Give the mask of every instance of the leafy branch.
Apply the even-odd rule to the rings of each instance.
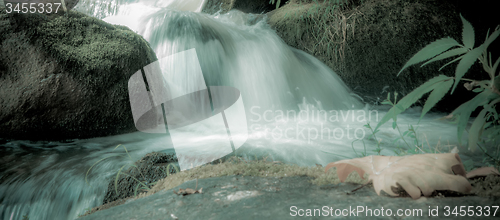
[[[425,94],[431,92],[422,110],[421,118],[440,101],[451,88],[451,95],[457,87],[459,81],[467,81],[464,85],[467,90],[478,93],[474,98],[464,103],[452,112],[447,118],[458,119],[457,130],[458,138],[460,142],[468,122],[473,111],[480,107],[484,107],[473,122],[468,133],[468,146],[471,151],[474,151],[480,140],[483,133],[488,128],[499,128],[494,126],[498,121],[498,114],[495,109],[496,104],[500,101],[500,93],[498,89],[500,86],[500,77],[497,70],[500,62],[500,57],[494,62],[492,62],[492,56],[487,50],[488,46],[500,35],[500,25],[490,34],[488,30],[484,43],[475,48],[474,30],[471,24],[460,15],[463,24],[462,39],[463,44],[458,43],[457,41],[449,37],[440,39],[431,43],[415,54],[403,67],[398,73],[398,75],[409,66],[426,61],[420,66],[424,66],[432,62],[449,58],[457,57],[443,66],[439,69],[458,61],[455,72],[455,76],[451,77],[440,75],[431,79],[414,90],[403,98],[393,106],[377,125],[375,130],[392,118],[395,121],[396,116],[404,111],[417,101]],[[481,81],[471,79],[463,78],[465,74],[476,61],[479,60],[490,79]]]

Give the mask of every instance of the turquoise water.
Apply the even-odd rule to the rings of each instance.
[[[210,86],[231,86],[240,90],[246,114],[248,137],[232,136],[234,140],[240,139],[246,141],[236,152],[249,158],[270,155],[271,159],[304,166],[325,165],[333,161],[360,156],[365,151],[371,155],[376,148],[377,140],[367,138],[371,131],[362,125],[369,123],[374,127],[388,109],[365,105],[350,91],[336,74],[314,57],[286,45],[265,22],[265,17],[233,11],[229,13],[209,15],[196,12],[202,2],[191,5],[181,5],[171,1],[163,1],[161,5],[154,1],[81,1],[76,9],[109,22],[126,25],[141,35],[149,42],[160,59],[195,47],[206,84]],[[1,219],[20,219],[26,214],[31,220],[42,219],[74,219],[88,208],[98,206],[103,199],[110,177],[123,165],[139,159],[147,153],[154,151],[175,152],[171,137],[164,134],[151,134],[136,132],[130,134],[62,142],[38,142],[19,140],[0,140],[1,161],[0,212]],[[457,145],[455,126],[438,119],[445,114],[433,113],[422,119],[417,131],[421,148],[437,148],[442,152],[448,152]],[[192,157],[199,158],[208,157],[211,152],[201,151],[207,146],[217,146],[225,139],[225,135],[213,135],[213,131],[224,129],[208,123],[203,123],[195,127],[189,126],[177,130],[175,137],[184,140],[194,149]],[[377,135],[383,147],[380,154],[393,156],[404,145],[403,141],[390,143],[400,135],[388,122]],[[165,82],[170,89],[193,86],[189,73],[181,76],[165,76]],[[417,125],[421,109],[415,108],[409,110],[397,119],[404,132],[409,124]],[[478,153],[472,154],[459,146],[460,154],[463,160],[472,159],[478,161]],[[86,184],[85,173],[94,163],[107,156],[114,156],[94,166]],[[113,150],[119,144],[125,145],[132,159],[127,158],[122,149]],[[170,68],[187,68],[188,63],[177,63]],[[206,138],[199,139],[200,134]]]

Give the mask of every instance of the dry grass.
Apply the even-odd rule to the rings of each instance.
[[[145,193],[140,194],[138,198],[146,197],[162,190],[168,190],[178,186],[185,182],[196,179],[234,175],[268,177],[281,177],[304,176],[313,177],[312,183],[317,185],[334,184],[340,183],[334,168],[327,173],[324,172],[324,167],[318,165],[315,167],[301,167],[297,165],[290,165],[277,161],[267,161],[266,159],[255,161],[244,161],[233,157],[226,162],[213,165],[210,164],[201,166],[182,172],[173,174],[159,181],[152,189]],[[367,182],[361,178],[356,173],[352,173],[346,181],[362,184]]]
[[[130,199],[136,199],[146,197],[154,194],[162,190],[170,190],[186,182],[191,180],[225,176],[234,175],[250,176],[269,177],[282,177],[305,176],[312,177],[311,183],[318,185],[336,184],[341,183],[336,172],[336,168],[332,168],[325,174],[324,167],[320,165],[313,167],[301,167],[297,165],[291,165],[276,161],[269,161],[265,158],[261,160],[253,161],[245,161],[240,158],[231,157],[226,161],[214,165],[210,164],[203,165],[192,169],[177,173],[172,174],[163,179],[158,181],[156,185],[147,192],[139,194],[136,198],[132,197],[122,199],[93,208],[82,215],[80,217],[92,214],[97,211],[104,210],[115,206],[122,205]],[[367,179],[368,175],[365,174],[365,180],[361,179],[355,171],[348,176],[345,182],[363,184],[367,183]]]
[[[363,15],[356,7],[345,7],[337,5],[332,1],[326,1],[319,3],[301,3],[293,2],[283,7],[271,15],[269,23],[278,29],[286,27],[295,27],[295,30],[288,30],[289,33],[294,33],[289,36],[281,36],[295,44],[309,53],[316,56],[328,57],[341,69],[345,68],[344,61],[348,47],[348,39],[353,38],[355,33],[355,28],[358,21],[359,17]],[[287,33],[282,31],[279,33]]]

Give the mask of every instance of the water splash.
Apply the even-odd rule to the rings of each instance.
[[[192,48],[196,49],[206,83],[210,86],[228,85],[238,88],[241,92],[247,112],[249,131],[248,141],[237,152],[251,159],[255,156],[271,155],[271,159],[305,166],[324,165],[333,161],[355,157],[365,150],[364,143],[368,152],[373,151],[377,141],[366,137],[371,133],[362,126],[370,121],[373,127],[387,111],[379,109],[376,116],[370,117],[373,110],[358,101],[336,74],[321,62],[306,53],[287,46],[265,22],[265,16],[246,14],[236,11],[223,14],[210,15],[193,12],[199,10],[204,1],[197,0],[195,4],[183,5],[174,1],[136,0],[83,0],[75,9],[99,18],[128,26],[145,37],[160,58]],[[134,162],[151,151],[173,151],[172,140],[168,136],[138,133],[73,141],[68,143],[54,142],[0,141],[1,160],[0,169],[0,219],[20,219],[27,214],[31,220],[44,219],[74,219],[87,208],[99,205],[103,198],[110,178],[118,168],[131,161],[124,158],[124,152],[112,151],[117,144],[125,144]],[[430,114],[420,123],[419,136],[427,136],[430,143],[435,143],[441,138],[444,143],[450,140],[450,145],[456,145],[456,131],[453,126],[436,120],[440,115]],[[211,136],[201,140],[192,139],[192,134],[215,128],[207,124],[200,127],[179,129],[178,135],[195,148],[216,143],[221,137]],[[170,88],[190,86],[192,80],[186,75],[179,78],[164,78]],[[420,112],[411,110],[397,118],[401,125],[416,124]],[[383,126],[377,137],[386,140],[392,140],[400,134],[388,124]],[[88,168],[97,161],[111,155],[116,156],[97,164],[89,177],[91,187],[87,186],[84,179]],[[395,147],[385,147],[381,153],[387,155],[394,155]],[[182,69],[188,63],[174,65]],[[195,157],[204,157],[203,152],[199,152]]]

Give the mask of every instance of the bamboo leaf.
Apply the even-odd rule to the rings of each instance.
[[[425,105],[424,105],[420,119],[422,119],[424,115],[438,103],[450,89],[453,83],[453,79],[449,80],[447,80],[440,83],[440,84],[437,88],[433,90],[426,101]]]
[[[485,107],[479,114],[474,121],[469,131],[469,136],[468,145],[469,149],[473,152],[476,149],[477,143],[484,127],[485,121],[485,116],[488,111]]]
[[[500,56],[496,61],[492,67],[492,69],[493,75],[496,71],[496,69],[497,69],[500,62]]]
[[[433,42],[428,45],[414,55],[404,66],[398,73],[397,75],[399,75],[403,70],[412,65],[430,59],[443,52],[446,51],[452,47],[461,45],[457,42],[457,41],[449,37],[445,38],[443,38]]]
[[[460,17],[463,23],[462,40],[466,48],[471,49],[474,47],[475,38],[474,37],[474,30],[471,24],[467,20],[463,18],[461,14],[460,13]]]
[[[441,68],[437,70],[440,71],[445,67],[453,63],[454,62],[455,62],[463,58],[464,55],[463,55],[459,57],[458,57],[451,61],[441,67],[439,67]]]
[[[459,47],[461,48],[456,48],[445,52],[437,56],[421,65],[421,67],[422,67],[432,62],[433,62],[451,57],[464,54],[465,53],[469,50],[468,49],[464,47]]]
[[[440,75],[438,76],[433,78],[429,80],[425,83],[420,86],[404,97],[397,103],[406,110],[408,108],[418,100],[419,100],[422,95],[431,91],[441,84],[439,83],[446,80],[452,79],[452,77],[449,77],[444,75]]]
[[[460,116],[458,121],[457,128],[457,134],[459,142],[461,143],[462,134],[465,129],[470,117],[470,115],[476,108],[485,104],[489,102],[490,99],[494,97],[494,93],[491,92],[491,90],[486,90],[477,95],[472,99],[464,103],[452,112],[452,115],[458,115]]]
[[[404,97],[394,106],[388,111],[377,125],[375,129],[376,130],[382,125],[408,108],[414,103],[421,98],[423,94],[427,93],[435,89],[439,86],[441,81],[452,79],[452,77],[448,77],[443,75],[438,76],[433,78],[428,81],[420,86]]]
[[[483,106],[486,110],[487,109],[488,112],[492,113],[489,117],[488,114],[485,118],[487,119],[491,117],[494,117],[496,121],[498,118],[498,114],[496,110],[496,109],[489,105],[485,105]],[[487,127],[486,125],[485,127]]]
[[[394,106],[397,107],[401,112],[405,110],[407,108],[404,107],[399,103]]]
[[[455,82],[451,92],[452,95],[458,83],[465,74],[469,69],[476,61],[483,52],[483,45],[472,50],[465,54],[458,64],[456,68],[455,75]]]
[[[490,44],[500,35],[500,29],[498,25],[497,28],[488,38],[483,44],[482,46],[484,46],[484,49],[487,49]]]

